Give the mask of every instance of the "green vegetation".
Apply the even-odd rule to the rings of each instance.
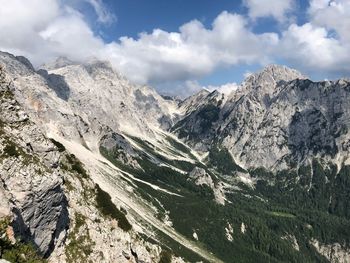
[[[15,243],[17,244],[12,245],[10,249],[5,249],[2,258],[9,261],[9,262],[24,263],[41,263],[48,262],[40,256],[32,244],[27,244],[19,242]]]
[[[43,169],[47,170],[48,168],[43,166],[39,164],[39,160],[38,157],[32,154],[27,153],[27,151],[22,147],[18,144],[17,144],[11,139],[5,135],[5,136],[2,137],[2,142],[1,142],[4,146],[2,154],[1,153],[0,158],[4,158],[13,157],[17,158],[21,157],[21,160],[24,165],[37,164],[38,166],[40,165]]]
[[[178,160],[173,160],[169,159],[158,153],[159,149],[149,142],[143,140],[139,138],[131,136],[128,136],[134,141],[149,154],[150,154],[156,158],[159,162],[163,162],[169,165],[176,167],[185,171],[192,171],[192,170],[196,165],[193,164],[189,162]],[[118,155],[119,154],[114,151],[110,151],[104,148],[105,147],[100,147],[100,151],[102,155],[103,155],[108,159],[119,167],[122,167],[122,169],[129,172],[133,172],[133,171],[129,169],[129,167],[125,165],[121,162],[118,159]],[[149,158],[143,154],[145,153],[139,152],[139,155],[142,157],[136,158],[139,163],[143,160]],[[181,147],[178,144],[177,147]]]
[[[69,154],[71,155],[66,155],[66,158],[70,166],[70,170],[73,172],[75,172],[82,176],[81,177],[85,179],[89,178],[89,177],[85,169],[80,161],[76,158],[74,154]],[[69,171],[69,168],[65,167],[64,167],[67,171],[67,168]]]
[[[170,251],[169,250],[165,250],[163,249],[160,255],[160,258],[159,263],[171,263],[172,261],[172,255]]]
[[[20,154],[18,150],[17,149],[16,144],[12,143],[14,142],[8,141],[6,146],[4,148],[4,154],[9,157],[16,157],[16,158],[20,156]]]
[[[95,243],[91,240],[88,229],[80,229],[85,225],[86,217],[79,213],[75,213],[75,224],[73,229],[69,233],[68,238],[68,242],[65,248],[65,254],[67,258],[67,263],[74,263],[78,262],[83,263],[88,262],[87,259],[89,255],[93,252],[93,246]]]
[[[235,162],[228,150],[224,148],[221,149],[214,145],[210,150],[208,157],[208,165],[214,167],[218,171],[226,175],[229,175],[236,171],[242,172],[246,172],[245,170],[235,163]]]
[[[279,212],[274,211],[270,212],[267,212],[273,216],[282,217],[291,218],[295,218],[295,215],[293,215],[289,213]]]
[[[40,256],[38,252],[32,244],[23,242],[22,241],[18,241],[13,245],[7,238],[6,234],[6,230],[10,223],[9,218],[5,218],[0,221],[0,257],[10,262],[23,263],[43,263],[48,262]]]
[[[50,139],[52,143],[56,146],[59,152],[64,152],[66,150],[64,146],[64,145],[57,141],[51,138],[52,139]]]
[[[219,115],[220,109],[219,107],[212,104],[208,104],[201,108],[199,112],[197,114],[198,117],[200,117],[201,123],[200,121],[200,126],[203,130],[207,130],[211,128],[212,124],[219,119]]]
[[[292,215],[305,223],[312,226],[312,230],[307,231],[311,236],[326,244],[342,241],[344,243],[350,245],[350,215],[349,211],[350,205],[349,193],[350,185],[350,166],[345,166],[337,173],[335,165],[322,166],[318,161],[314,160],[311,167],[301,167],[297,170],[287,171],[282,171],[274,175],[266,171],[251,171],[259,179],[255,190],[268,199],[271,207],[280,207],[272,213],[281,216]],[[276,179],[270,184],[272,175]]]
[[[205,185],[201,186],[194,184],[190,179],[189,181],[187,175],[182,174],[177,171],[165,166],[160,166],[145,158],[142,159],[138,159],[138,162],[141,166],[143,170],[129,170],[129,172],[138,177],[142,179],[152,183],[160,186],[173,192],[186,195],[194,193],[200,195],[198,196],[208,198],[210,199],[214,199],[213,191],[209,187]],[[185,167],[180,166],[180,169]],[[192,169],[188,169],[191,170],[195,167],[193,165]]]
[[[220,107],[212,104],[205,105],[197,111],[192,112],[191,114],[187,116],[183,119],[176,123],[171,129],[172,132],[177,131],[179,138],[184,138],[188,137],[190,139],[194,141],[200,141],[201,135],[206,134],[211,131],[212,125],[219,119]],[[195,122],[195,125],[192,124]]]
[[[172,138],[169,136],[166,137],[166,138],[169,143],[176,149],[180,152],[187,154],[188,156],[194,160],[197,160],[197,158],[193,155],[191,151],[188,147]]]
[[[118,221],[118,225],[122,230],[126,231],[126,232],[131,230],[132,228],[124,213],[121,212],[115,205],[112,201],[110,195],[106,192],[101,189],[97,184],[96,187],[96,191],[97,189],[96,197],[96,201],[97,207],[101,213],[102,214]]]
[[[289,181],[296,185],[295,174],[286,173],[274,175],[268,173],[268,177],[273,177],[281,183],[271,184],[265,181],[267,189],[262,194],[261,189],[262,180],[258,182],[257,190],[246,190],[246,194],[253,197],[248,199],[240,192],[229,194],[228,198],[233,203],[221,206],[212,201],[212,196],[199,194],[191,185],[178,183],[181,176],[173,177],[173,181],[168,181],[167,185],[174,185],[184,197],[180,198],[164,195],[145,186],[140,186],[152,196],[158,199],[170,213],[175,229],[189,238],[192,238],[193,229],[196,229],[200,242],[216,255],[226,262],[232,262],[232,257],[237,262],[328,262],[309,245],[309,241],[312,237],[327,244],[341,240],[350,245],[350,221],[336,216],[329,215],[327,211],[318,211],[327,199],[321,199],[322,194],[310,189],[310,195],[314,197],[309,201],[310,197],[302,193],[308,192],[304,188],[294,194],[290,188],[284,189],[286,185],[291,187]],[[301,252],[294,250],[290,243],[280,238],[287,233],[293,234],[297,239]],[[234,229],[233,242],[229,242],[225,237],[225,232],[224,228],[228,221]],[[161,168],[144,169],[153,176],[161,179]],[[315,189],[323,182],[321,175],[313,175]],[[240,231],[240,226],[243,221],[248,229],[244,235]],[[264,202],[253,196],[261,194],[263,198],[267,198],[269,202]],[[295,204],[289,196],[300,197]],[[310,169],[304,168],[304,172],[308,173]],[[304,203],[310,203],[303,208]],[[312,225],[311,230],[306,226]],[[326,172],[329,178],[331,178],[330,174]],[[317,171],[316,163],[314,169]],[[162,181],[167,180],[162,177]]]
[[[4,135],[5,134],[4,127],[5,129],[5,124],[0,118],[0,135]]]

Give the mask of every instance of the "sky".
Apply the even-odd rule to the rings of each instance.
[[[167,0],[0,0],[0,50],[28,57],[36,68],[61,56],[82,62],[93,57],[110,61],[116,69],[136,84],[152,86],[162,93],[172,95],[187,96],[204,88],[230,92],[250,74],[269,64],[282,64],[296,69],[307,75],[313,80],[333,79],[350,76],[350,0]]]

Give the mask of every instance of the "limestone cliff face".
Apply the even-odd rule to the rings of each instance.
[[[339,164],[348,162],[348,153],[349,137],[348,126],[349,110],[350,82],[346,79],[335,81],[313,82],[305,78],[301,73],[285,67],[273,65],[265,68],[262,72],[249,76],[237,91],[232,92],[228,97],[214,101],[208,98],[214,94],[206,95],[201,106],[194,109],[190,114],[185,116],[174,126],[173,130],[178,136],[198,150],[205,151],[217,144],[228,149],[238,164],[246,168],[264,167],[270,169],[284,169],[294,164],[308,163],[310,158],[321,157]],[[208,121],[207,116],[216,116],[205,128],[201,129],[197,124],[201,123],[203,111]],[[197,133],[193,137],[191,131]]]
[[[57,244],[61,242],[68,227],[69,223],[67,205],[67,201],[62,188],[62,177],[57,168],[57,164],[59,160],[59,153],[51,141],[44,136],[41,130],[30,121],[28,116],[23,110],[14,97],[11,83],[5,77],[1,67],[0,99],[1,97],[0,109],[1,113],[0,118],[1,127],[0,128],[0,148],[1,154],[0,161],[0,192],[2,207],[1,217],[10,216],[12,219],[12,224],[16,236],[34,243],[42,254],[49,255]]]
[[[338,243],[327,245],[321,243],[317,240],[314,239],[310,241],[310,244],[314,246],[317,251],[322,255],[326,257],[330,262],[335,263],[345,263],[349,262],[350,254],[350,250],[342,245]]]
[[[308,80],[294,80],[283,85],[283,89],[275,95],[267,111],[258,126],[251,135],[251,139],[247,141],[238,157],[246,167],[259,165],[268,168],[274,168],[289,167],[290,165],[308,162],[312,158],[321,158],[332,161],[338,164],[340,169],[342,163],[347,163],[349,158],[349,153],[348,149],[349,141],[349,125],[347,120],[349,116],[350,81],[342,80],[331,82],[325,82],[315,83]],[[225,146],[232,145],[229,138],[225,138]]]

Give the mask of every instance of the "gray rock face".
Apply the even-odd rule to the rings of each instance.
[[[29,121],[28,117],[23,111],[15,99],[11,90],[11,85],[5,80],[0,85],[0,94],[1,100],[0,109],[1,113],[0,152],[0,217],[9,216],[13,218],[12,225],[14,229],[16,237],[21,238],[25,241],[33,242],[42,254],[49,255],[52,251],[56,244],[63,240],[58,240],[59,235],[67,228],[69,222],[67,210],[67,204],[65,196],[61,187],[62,183],[62,179],[58,170],[52,169],[52,164],[58,161],[59,153],[55,150],[55,146],[45,137],[39,128]],[[1,70],[0,74],[4,74]]]
[[[320,82],[316,83],[306,79],[302,74],[294,70],[279,66],[272,65],[266,68],[262,72],[249,76],[237,91],[230,94],[222,106],[216,105],[206,99],[204,104],[190,113],[190,117],[186,116],[175,125],[174,131],[187,142],[198,150],[206,151],[214,144],[218,143],[229,150],[237,163],[246,168],[263,167],[271,169],[283,169],[291,165],[308,162],[310,158],[321,157],[337,163],[347,162],[348,158],[348,150],[349,140],[347,119],[349,115],[349,81],[345,80]],[[215,121],[204,129],[199,129],[197,124],[201,121],[201,114],[203,107],[212,109],[210,116],[216,115]],[[200,132],[194,136],[187,132],[192,130]]]
[[[318,252],[329,260],[329,262],[334,263],[345,263],[349,262],[350,254],[350,250],[338,243],[336,243],[329,245],[325,245],[321,243],[317,240],[313,239],[309,244],[313,245]]]
[[[109,131],[111,132],[105,134],[101,139],[100,143],[100,147],[101,151],[105,151],[108,152],[108,155],[125,164],[135,168],[140,168],[135,158],[139,157],[138,153],[135,151],[131,144],[127,141],[125,137],[112,131]]]
[[[213,143],[215,139],[216,128],[218,123],[220,120],[220,113],[225,99],[224,95],[216,91],[209,93],[208,91],[204,90],[186,100],[179,105],[183,115],[182,119],[177,122],[171,129],[179,138],[188,142],[197,150],[202,151],[206,151],[209,145]]]
[[[250,140],[241,151],[247,154],[240,156],[243,161],[247,165],[254,160],[266,167],[278,166],[286,157],[296,163],[302,163],[313,157],[319,157],[331,159],[334,161],[346,162],[348,155],[347,145],[349,144],[348,125],[347,119],[349,115],[349,108],[350,82],[344,81],[314,83],[308,80],[295,80],[283,86],[283,89],[275,97],[254,135],[255,140]]]
[[[218,204],[220,204],[224,205],[226,199],[225,194],[224,185],[222,182],[218,182],[220,181],[215,182],[210,175],[203,168],[195,167],[189,174],[189,179],[187,180],[192,180],[194,181],[196,185],[206,185],[212,189],[214,194],[215,200]]]
[[[247,152],[244,148],[247,143],[255,140],[255,132],[259,130],[259,126],[262,121],[272,102],[273,97],[281,90],[285,82],[298,78],[304,78],[302,75],[294,70],[273,65],[266,68],[261,72],[250,76],[246,79],[238,93],[231,94],[223,108],[222,115],[222,121],[219,125],[218,129],[222,143],[233,155],[237,162],[247,167],[249,167],[243,158]],[[251,165],[264,166],[264,164],[258,162]],[[265,127],[269,129],[272,127]]]
[[[66,57],[58,57],[56,60],[50,63],[47,63],[41,66],[41,69],[47,70],[48,71],[58,69],[67,66],[72,65],[74,65],[79,64],[73,61],[72,61]]]

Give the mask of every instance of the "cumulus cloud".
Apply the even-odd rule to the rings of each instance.
[[[174,94],[180,98],[184,98],[188,96],[189,94],[193,94],[198,92],[204,89],[209,91],[211,92],[216,90],[224,94],[229,94],[239,88],[238,84],[234,82],[216,86],[214,85],[210,85],[204,86],[200,84],[197,80],[188,80],[184,82],[175,83],[177,84],[175,86],[174,83],[169,83],[170,86],[166,86],[162,85],[161,92],[165,94],[174,95]],[[169,93],[169,90],[173,92]]]
[[[312,0],[308,11],[309,15],[309,22],[302,25],[291,24],[287,30],[283,32],[282,38],[280,42],[280,48],[279,53],[290,62],[307,71],[312,72],[321,72],[325,74],[349,74],[350,70],[350,3],[348,0],[339,0],[335,1],[323,0]]]
[[[0,50],[7,51],[19,55],[23,55],[29,58],[36,66],[53,59],[58,56],[66,56],[80,61],[89,56],[95,56],[103,49],[105,45],[101,39],[95,35],[84,19],[83,15],[70,7],[65,5],[61,5],[59,0],[47,0],[44,5],[42,0],[27,0],[29,1],[14,0],[10,1],[0,0],[1,9],[0,10],[0,35],[5,37],[0,38]]]
[[[323,0],[313,0],[310,4],[310,8],[309,10],[311,22],[315,25],[322,27],[324,27],[328,30],[334,30],[337,34],[337,38],[345,44],[345,43],[349,44],[350,40],[350,0],[339,0],[335,1]]]
[[[283,56],[296,65],[302,61],[303,63],[302,67],[307,70],[312,71],[320,71],[318,70],[333,72],[341,71],[343,72],[350,70],[348,62],[350,58],[348,54],[350,50],[337,39],[329,36],[328,32],[325,28],[316,26],[310,23],[307,23],[301,26],[293,24],[289,27],[287,31],[283,33],[283,37],[281,41],[281,47]]]
[[[41,0],[28,0],[24,2],[20,0],[15,0],[4,4],[0,12],[0,33],[7,36],[0,39],[0,49],[27,56],[37,65],[58,56],[66,56],[74,60],[80,60],[93,56],[108,59],[124,74],[133,81],[140,84],[156,84],[172,81],[184,81],[204,76],[210,73],[219,66],[226,65],[235,65],[241,63],[270,63],[268,54],[278,43],[278,35],[274,33],[255,34],[249,30],[246,18],[240,15],[223,12],[213,21],[211,28],[207,28],[200,22],[196,20],[191,21],[181,26],[178,32],[167,32],[156,28],[152,33],[141,33],[138,38],[122,37],[118,41],[106,44],[97,36],[93,32],[80,13],[71,7],[58,0],[47,0],[51,3],[43,5]]]
[[[219,66],[226,65],[233,65],[241,63],[266,63],[270,60],[266,54],[270,51],[278,44],[278,35],[274,33],[258,34],[252,33],[247,27],[247,22],[245,18],[239,15],[226,12],[222,12],[214,21],[210,29],[205,28],[203,24],[196,20],[187,23],[180,27],[179,32],[168,32],[158,29],[149,34],[145,33],[140,34],[138,39],[125,37],[121,38],[119,43],[111,43],[108,47],[108,53],[112,54],[112,60],[117,61],[120,69],[135,81],[142,83],[146,82],[157,83],[172,80],[184,80],[205,75],[211,72]]]
[[[271,16],[282,22],[293,7],[293,0],[277,1],[259,0],[245,0],[244,2],[249,9],[249,17],[224,11],[215,18],[209,28],[196,19],[182,25],[177,32],[168,32],[157,28],[149,33],[140,33],[138,38],[122,37],[117,41],[106,43],[94,33],[86,18],[71,3],[88,2],[94,7],[100,23],[108,23],[113,19],[101,0],[76,0],[72,1],[56,0],[35,0],[0,0],[0,36],[0,50],[8,51],[17,55],[25,55],[37,66],[59,56],[65,56],[73,60],[81,61],[93,56],[98,58],[110,60],[120,72],[136,83],[154,85],[160,89],[179,94],[185,92],[193,92],[204,87],[193,81],[213,72],[221,67],[250,64],[268,64],[282,59],[307,73],[314,71],[325,73],[350,73],[350,2],[346,0],[311,0],[308,15],[309,21],[304,24],[291,23],[281,32],[256,33],[252,30],[251,19],[267,16]],[[216,88],[228,89],[234,88],[235,83]]]
[[[295,6],[295,0],[277,0],[279,1],[273,0],[244,0],[243,3],[248,9],[248,14],[250,18],[254,20],[258,18],[267,17],[272,17],[278,21],[280,22],[284,22],[287,18],[287,14],[292,11]]]
[[[328,6],[329,6],[330,0],[310,0],[309,3],[309,13],[312,13],[318,10],[323,9]]]

